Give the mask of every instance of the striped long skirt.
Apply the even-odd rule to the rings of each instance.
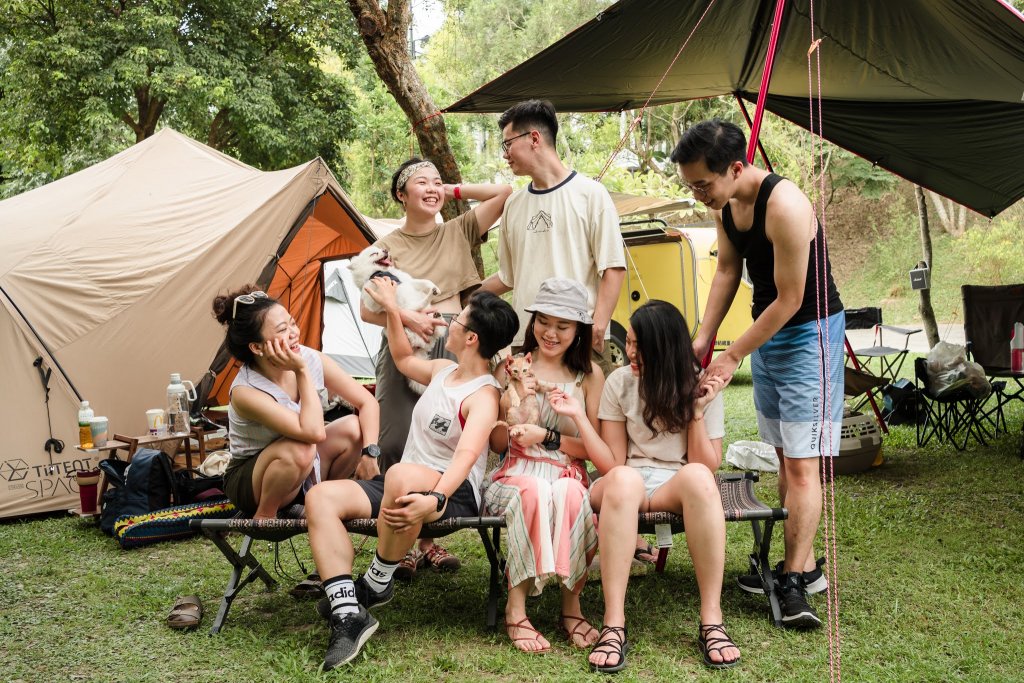
[[[532,579],[529,595],[539,595],[547,582],[555,578],[571,590],[585,577],[596,550],[598,541],[595,517],[585,485],[571,476],[564,476],[565,466],[556,463],[513,457],[498,469],[483,496],[488,514],[505,516],[507,531],[507,573],[510,587]]]

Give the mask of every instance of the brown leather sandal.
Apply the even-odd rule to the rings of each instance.
[[[197,596],[191,595],[189,596],[179,597],[174,603],[170,612],[166,618],[165,622],[170,628],[178,630],[187,630],[195,628],[199,626],[203,613],[202,603]]]
[[[584,617],[579,617],[571,615],[561,614],[559,617],[559,629],[566,637],[569,643],[575,647],[582,648],[592,647],[593,643],[578,645],[574,639],[578,634],[585,642],[592,632],[601,635]],[[575,621],[575,625],[570,629],[565,625],[567,620]],[[581,627],[585,629],[581,633]]]
[[[741,660],[740,655],[732,660],[724,660],[720,662],[716,662],[710,658],[710,652],[718,652],[731,647],[738,649],[735,644],[726,632],[723,624],[700,624],[699,631],[698,644],[702,652],[705,665],[714,669],[723,669],[730,668],[738,664]]]
[[[529,617],[525,617],[518,622],[511,624],[505,623],[504,625],[506,632],[516,649],[527,654],[542,654],[550,651],[550,646],[536,650],[526,650],[518,646],[518,642],[530,641],[539,642],[538,637],[543,635],[529,624]],[[513,629],[521,629],[533,633],[533,637],[513,637]]]

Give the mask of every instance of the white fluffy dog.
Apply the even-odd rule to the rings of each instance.
[[[396,295],[398,306],[405,310],[421,311],[430,305],[432,298],[440,292],[431,280],[413,278],[407,273],[393,266],[387,249],[370,245],[351,260],[348,267],[353,277],[354,282],[361,290],[361,299],[367,309],[376,313],[382,312],[382,307],[366,292],[366,288],[374,286],[371,280],[375,275],[387,275],[397,282]],[[414,355],[425,359],[429,357],[429,351],[436,341],[445,335],[444,328],[439,326],[434,328],[433,334],[430,340],[425,340],[418,334],[406,328],[405,331],[413,350]],[[409,388],[421,395],[426,386],[408,379]]]

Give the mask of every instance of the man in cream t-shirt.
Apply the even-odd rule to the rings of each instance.
[[[514,174],[530,176],[531,184],[511,196],[505,205],[498,247],[499,270],[482,284],[483,288],[498,294],[513,291],[512,305],[522,322],[512,347],[521,346],[530,314],[524,309],[533,302],[542,282],[549,277],[561,277],[576,280],[586,287],[593,320],[595,353],[602,354],[610,329],[610,321],[625,275],[625,260],[617,213],[608,191],[599,183],[566,168],[554,148],[558,125],[554,107],[547,101],[530,100],[514,105],[499,118],[503,139],[503,154]]]

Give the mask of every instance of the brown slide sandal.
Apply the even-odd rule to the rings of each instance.
[[[197,596],[191,595],[189,596],[179,597],[175,602],[171,610],[166,619],[166,623],[170,628],[178,630],[186,630],[198,627],[202,618],[203,610],[201,602]]]

